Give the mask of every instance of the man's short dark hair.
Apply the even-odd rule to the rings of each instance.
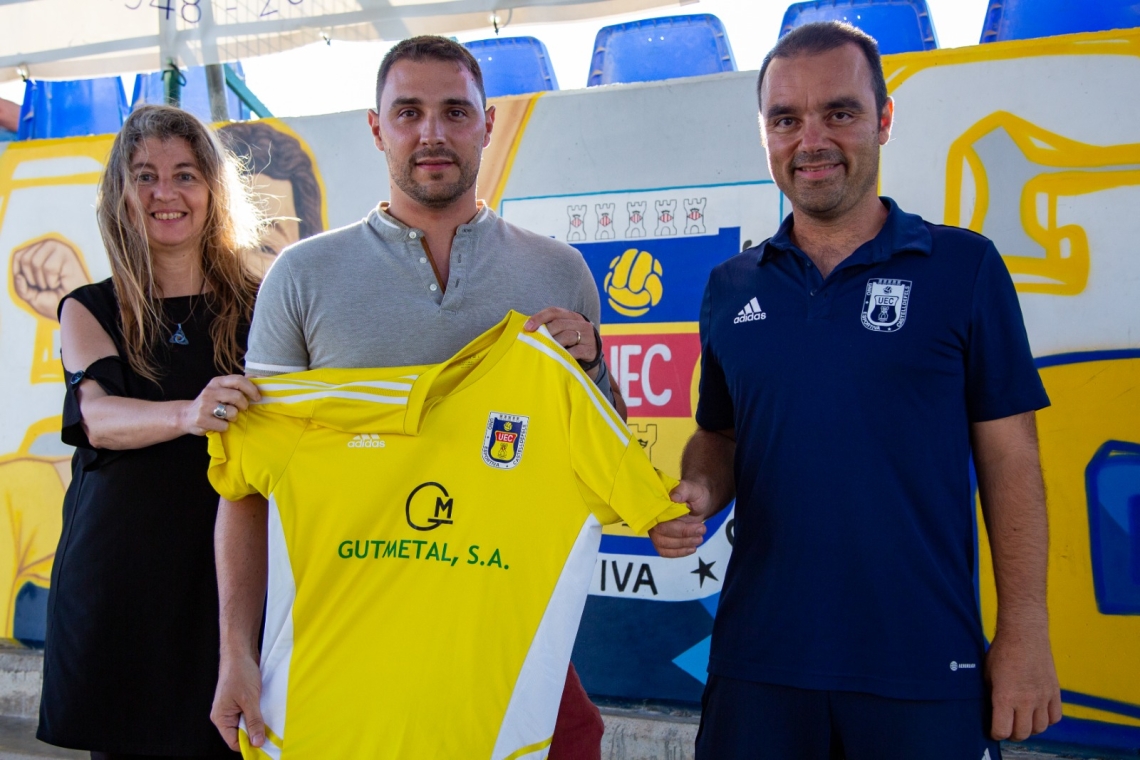
[[[858,46],[864,55],[870,68],[877,112],[881,113],[888,99],[888,95],[878,45],[874,38],[852,25],[844,22],[828,21],[810,23],[796,28],[781,38],[766,56],[760,69],[757,85],[758,102],[762,113],[762,87],[766,71],[774,58],[790,58],[802,55],[811,55],[823,53],[851,44]]]
[[[431,35],[423,35],[405,39],[396,44],[385,56],[378,71],[376,87],[376,100],[378,110],[382,93],[389,72],[393,65],[402,60],[420,61],[427,60],[450,61],[466,69],[471,73],[481,97],[483,106],[486,107],[486,97],[481,69],[477,60],[464,46],[448,38]]]

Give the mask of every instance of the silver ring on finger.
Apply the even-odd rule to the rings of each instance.
[[[576,334],[576,340],[573,346],[576,346],[580,344],[582,337],[581,331],[575,330]]]
[[[228,411],[225,404],[220,403],[213,409],[212,414],[216,419],[226,419],[228,415]]]

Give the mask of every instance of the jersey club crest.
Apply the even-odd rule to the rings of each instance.
[[[868,280],[861,318],[863,326],[869,330],[879,332],[893,332],[902,328],[905,323],[912,283],[908,280],[873,278]]]
[[[521,459],[525,443],[529,417],[495,412],[490,412],[482,451],[483,461],[490,466],[499,469],[510,469],[515,467]]]

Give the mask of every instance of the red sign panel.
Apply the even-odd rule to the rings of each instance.
[[[624,397],[630,417],[691,417],[693,412],[690,395],[692,379],[700,354],[699,334],[695,332],[688,333],[607,335],[604,339],[607,363]]]

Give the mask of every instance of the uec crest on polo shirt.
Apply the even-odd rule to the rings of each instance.
[[[515,467],[521,459],[525,443],[529,418],[524,416],[490,412],[483,444],[483,459],[486,464],[499,469],[510,469]]]
[[[912,282],[907,280],[875,278],[870,278],[867,283],[861,319],[863,326],[869,330],[879,332],[893,332],[902,328],[905,323]]]

